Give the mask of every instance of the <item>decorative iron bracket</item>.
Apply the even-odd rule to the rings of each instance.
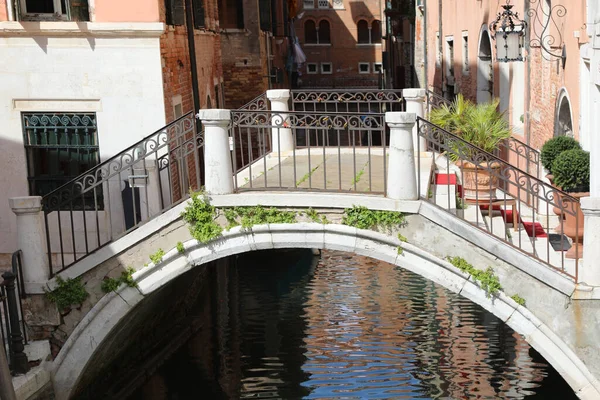
[[[561,31],[559,24],[559,20],[565,17],[567,10],[565,6],[559,4],[548,8],[544,4],[546,0],[529,0],[529,6],[527,13],[530,19],[531,32],[530,47],[540,47],[542,55],[545,59],[549,61],[557,58],[562,59],[563,69],[565,65],[567,54]],[[560,49],[556,48],[560,45]],[[554,34],[558,35],[555,38]]]

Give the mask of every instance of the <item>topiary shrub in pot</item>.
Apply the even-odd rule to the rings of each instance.
[[[566,258],[581,258],[583,255],[583,249],[584,217],[580,207],[580,198],[589,196],[590,176],[590,157],[589,153],[579,148],[564,151],[557,156],[553,162],[552,167],[552,171],[556,185],[569,195],[563,195],[561,202],[564,216],[563,233],[568,236],[573,240],[573,245],[566,254]]]
[[[543,166],[548,172],[550,176],[549,178],[552,183],[552,165],[557,156],[566,150],[577,149],[581,149],[580,144],[576,140],[571,137],[565,136],[557,136],[545,142],[540,152],[540,159]]]

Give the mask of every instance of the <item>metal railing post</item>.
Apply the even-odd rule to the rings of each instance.
[[[14,197],[9,199],[10,206],[17,219],[17,248],[23,249],[23,258],[22,262],[25,267],[22,271],[25,289],[29,293],[43,293],[43,289],[50,276],[48,252],[46,239],[46,229],[42,214],[42,198],[38,196],[28,196],[24,197]]]
[[[205,188],[207,193],[212,194],[228,194],[234,192],[231,154],[229,142],[229,132],[228,127],[231,121],[231,111],[222,109],[199,110],[198,117],[202,122],[205,128],[205,142],[204,140],[205,152],[204,162],[205,168]]]
[[[2,276],[4,280],[3,285],[5,286],[9,312],[9,319],[10,323],[9,332],[9,339],[11,342],[11,348],[10,361],[13,371],[18,374],[25,374],[28,370],[28,362],[26,354],[24,352],[24,340],[19,321],[19,309],[15,292],[15,285],[16,275],[11,271],[7,271]]]

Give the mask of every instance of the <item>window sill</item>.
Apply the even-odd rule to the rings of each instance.
[[[330,47],[331,45],[331,43],[324,44],[316,43],[305,43],[304,45],[307,47]]]
[[[366,47],[381,46],[381,43],[357,43],[356,46],[359,47]]]
[[[118,23],[108,22],[104,23],[92,22],[56,21],[21,21],[17,22],[13,21],[4,21],[0,23],[0,36],[8,37],[13,36],[19,36],[32,37],[36,36],[73,37],[159,37],[165,32],[165,25],[162,23],[147,22],[125,23]]]

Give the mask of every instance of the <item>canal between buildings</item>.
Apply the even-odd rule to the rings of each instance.
[[[225,266],[210,265],[192,309],[202,318],[189,336],[179,340],[165,356],[144,364],[144,371],[125,388],[110,389],[129,399],[364,399],[377,398],[410,399],[415,398],[470,399],[576,399],[574,393],[560,376],[522,337],[490,313],[468,300],[397,266],[348,253],[323,251],[320,258],[307,251],[286,250],[257,252],[229,258]]]

